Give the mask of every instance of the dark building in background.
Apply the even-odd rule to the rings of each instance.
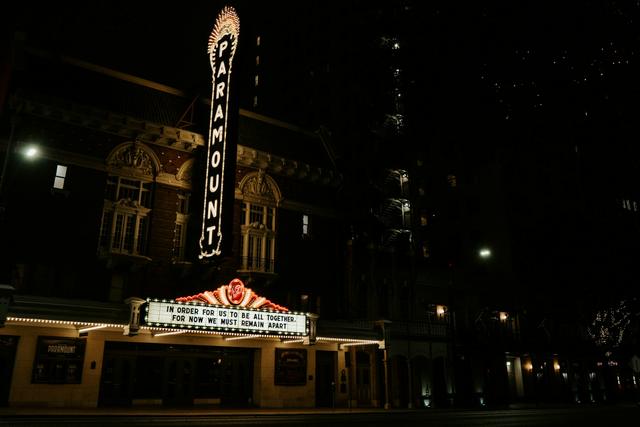
[[[324,69],[350,71],[328,73],[334,87],[341,81],[350,82],[342,99],[339,90],[334,98],[348,114],[333,118],[334,140],[341,141],[341,159],[345,165],[345,202],[354,261],[347,268],[352,290],[365,288],[372,301],[353,308],[349,316],[388,319],[397,327],[408,321],[407,331],[386,349],[398,378],[412,378],[399,387],[392,385],[391,398],[395,405],[425,405],[427,395],[442,404],[454,395],[458,404],[494,404],[538,400],[588,401],[609,400],[634,392],[637,380],[629,369],[615,370],[633,355],[633,328],[627,329],[629,349],[608,349],[593,345],[594,321],[604,307],[618,307],[622,298],[637,298],[632,283],[636,269],[630,261],[637,252],[634,227],[618,218],[632,217],[632,204],[615,195],[628,186],[633,156],[620,156],[621,151],[631,153],[623,114],[594,110],[598,90],[574,88],[575,77],[548,70],[546,65],[525,63],[531,50],[515,48],[495,34],[514,34],[517,43],[531,43],[511,22],[493,23],[503,12],[498,6],[422,5],[410,1],[364,8],[343,7],[332,20],[334,29],[347,22],[352,31],[338,37],[346,55],[328,56]],[[445,397],[432,389],[436,376],[422,383],[414,366],[422,364],[420,344],[412,349],[413,342],[430,343],[434,340],[450,345],[444,357],[446,372],[453,372]],[[421,323],[440,311],[454,316],[450,337],[416,333]],[[553,22],[553,35],[563,44],[568,38],[559,19]],[[527,14],[515,6],[507,11],[522,19]],[[568,89],[558,89],[558,78],[567,79]],[[428,356],[426,366],[434,370],[435,359]],[[541,57],[554,65],[563,58]],[[620,316],[637,316],[627,307]],[[603,47],[604,56],[614,53],[614,48]],[[623,100],[622,88],[615,102]]]

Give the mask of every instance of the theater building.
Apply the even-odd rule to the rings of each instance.
[[[10,277],[2,289],[2,304],[0,404],[83,407],[119,405],[204,405],[279,407],[345,406],[357,401],[357,384],[368,387],[361,404],[380,405],[385,403],[384,370],[376,364],[384,346],[383,325],[355,328],[336,322],[323,325],[319,318],[335,316],[341,308],[340,212],[335,209],[335,195],[342,178],[321,135],[242,109],[235,119],[232,172],[224,177],[232,200],[217,213],[228,216],[221,228],[229,237],[224,254],[211,261],[200,259],[202,207],[207,211],[205,166],[215,163],[207,155],[208,132],[194,123],[207,123],[211,105],[200,97],[191,97],[177,89],[75,59],[26,48],[24,69],[14,73],[2,124],[7,178],[3,187],[3,237],[11,250],[6,261]],[[37,141],[37,156],[24,156]]]
[[[323,268],[325,262],[339,263],[336,240],[338,215],[331,206],[331,197],[341,176],[318,156],[323,146],[318,136],[273,119],[242,111],[240,116],[232,231],[232,253],[213,264],[197,262],[196,198],[197,156],[206,139],[202,134],[106,110],[33,91],[15,91],[13,99],[15,165],[22,161],[23,142],[35,138],[40,142],[40,158],[11,169],[6,229],[11,249],[12,293],[5,289],[6,317],[2,335],[2,403],[10,405],[92,406],[101,405],[211,405],[275,407],[345,406],[353,393],[349,380],[356,372],[354,345],[373,350],[384,346],[383,334],[375,328],[368,330],[319,327],[317,313],[330,312],[338,278],[335,270]],[[101,80],[94,88],[109,86],[110,100],[118,96],[118,87],[134,109],[136,97],[148,101],[149,84],[130,75],[118,80],[107,70],[89,71],[80,66],[41,56],[36,51],[31,58],[37,63],[52,61],[66,73],[90,74],[82,78]],[[307,144],[304,152],[322,166],[278,154],[297,152],[286,145]],[[173,318],[149,317],[157,303],[176,310]],[[247,320],[214,316],[217,310],[228,315],[248,315]],[[154,91],[155,97],[180,98],[166,92]],[[369,404],[380,402],[383,398],[370,393]],[[382,374],[370,370],[368,384]],[[232,296],[230,281],[236,278],[236,294]]]
[[[0,404],[74,407],[158,405],[185,406],[194,405],[278,407],[422,407],[449,400],[452,394],[448,314],[441,310],[445,297],[434,298],[432,290],[414,288],[413,256],[409,247],[377,248],[354,235],[345,219],[344,198],[350,197],[326,132],[312,131],[237,106],[230,75],[234,52],[231,22],[217,27],[219,37],[210,39],[210,54],[221,61],[211,69],[215,81],[206,97],[86,61],[28,47],[20,48],[21,67],[13,72],[0,119],[3,166],[1,231],[7,251],[0,287]],[[390,193],[385,198],[404,199],[407,195]]]

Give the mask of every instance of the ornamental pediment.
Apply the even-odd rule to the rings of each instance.
[[[260,169],[260,170],[246,174],[239,183],[238,187],[241,193],[246,200],[261,202],[265,204],[277,204],[281,201],[282,197],[281,193],[275,180]]]
[[[125,172],[129,172],[128,174],[137,176],[141,175],[151,177],[157,175],[160,170],[160,163],[154,152],[143,144],[137,143],[125,143],[118,146],[108,155],[106,163],[108,168],[112,170],[119,170]]]
[[[176,298],[175,302],[200,302],[210,304],[236,307],[241,308],[266,309],[288,312],[288,308],[279,305],[272,302],[264,297],[258,295],[249,288],[246,288],[242,280],[235,278],[228,284],[211,291],[205,291],[195,295]]]

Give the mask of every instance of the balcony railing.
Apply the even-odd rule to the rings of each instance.
[[[275,264],[274,260],[270,259],[254,257],[241,257],[241,263],[240,270],[253,272],[274,273],[275,271]]]

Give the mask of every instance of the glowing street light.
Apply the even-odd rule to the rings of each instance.
[[[32,145],[25,147],[23,153],[27,159],[34,159],[38,156],[40,151],[39,151],[38,147],[34,145]]]
[[[492,253],[490,249],[488,248],[481,248],[479,251],[479,256],[484,259],[487,259],[491,257]]]

